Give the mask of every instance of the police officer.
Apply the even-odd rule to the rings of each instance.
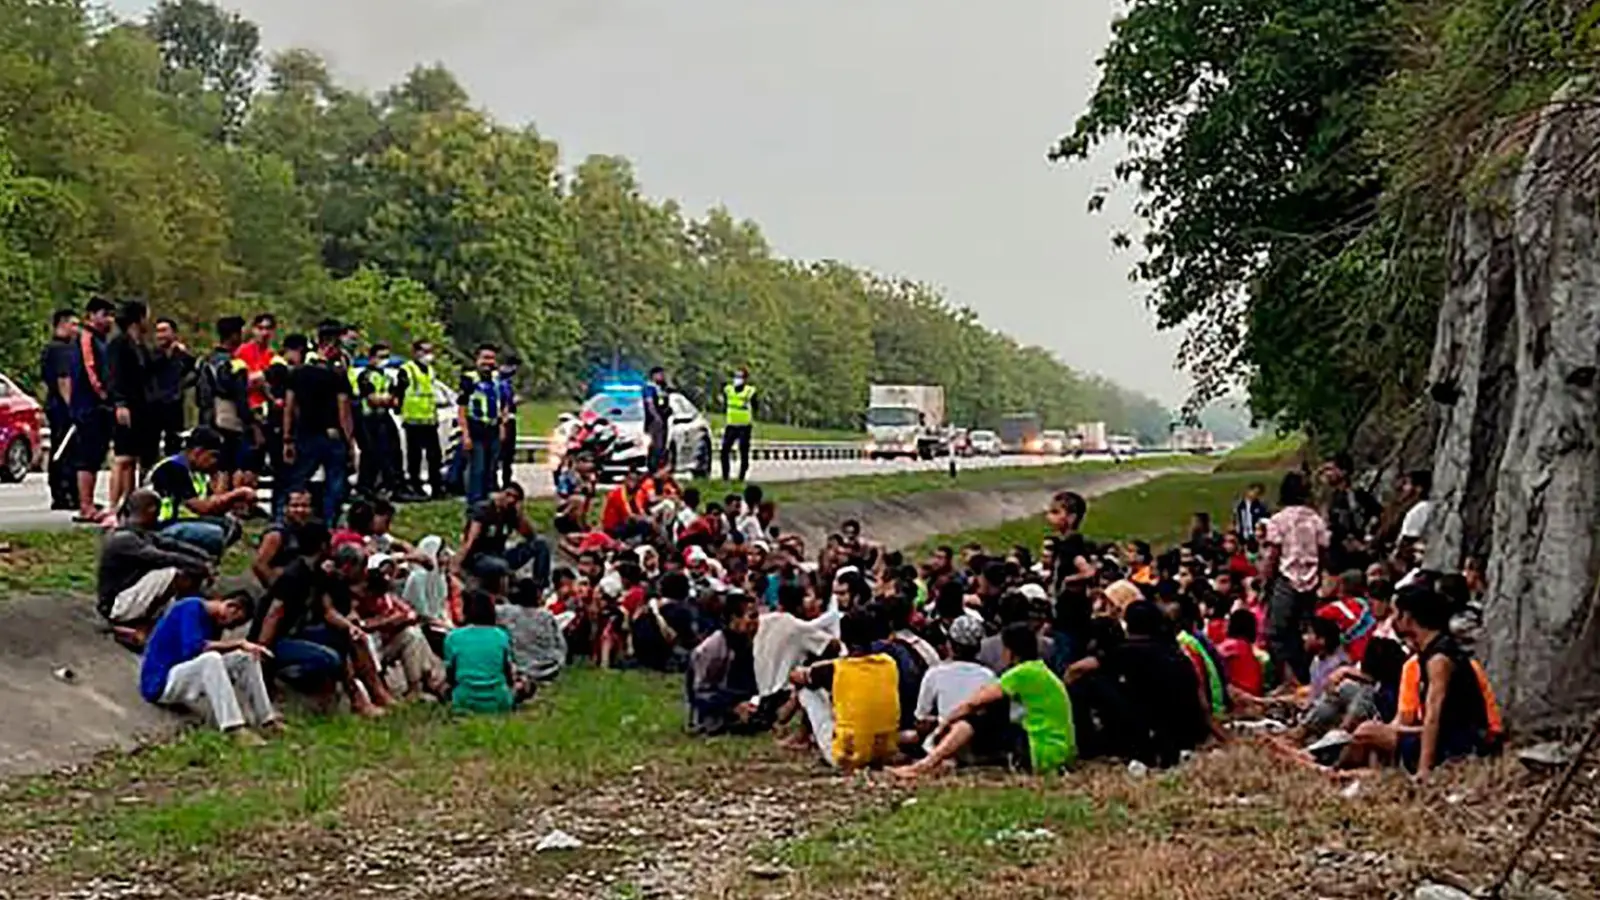
[[[517,400],[515,382],[520,366],[520,359],[515,353],[508,353],[501,363],[499,373],[499,382],[501,393],[501,410],[504,423],[501,430],[499,454],[500,484],[509,484],[513,482],[513,466],[515,461],[517,436]]]
[[[748,369],[741,368],[736,370],[730,383],[724,386],[725,418],[720,454],[721,472],[724,482],[730,479],[731,450],[737,445],[740,458],[738,481],[745,482],[748,472],[753,426],[754,401],[756,389],[748,383]]]
[[[357,376],[356,395],[361,413],[360,433],[366,441],[360,452],[357,483],[358,492],[371,496],[381,490],[395,494],[401,489],[399,432],[394,423],[393,412],[401,407],[403,395],[389,365],[390,346],[383,342],[375,342],[370,348],[367,364]]]
[[[484,342],[477,350],[474,369],[463,374],[459,388],[459,421],[462,437],[462,451],[466,459],[465,484],[468,504],[484,501],[495,490],[499,456],[499,440],[504,421],[502,410],[502,394],[497,373],[497,346]]]
[[[408,485],[412,499],[423,499],[424,483],[421,476],[424,456],[427,462],[429,485],[436,500],[446,496],[441,469],[441,447],[438,434],[437,405],[434,383],[434,347],[427,339],[413,342],[411,358],[402,365],[397,375],[401,397],[401,413],[406,449]]]
[[[664,368],[658,366],[651,369],[643,391],[643,409],[645,421],[645,429],[650,441],[648,453],[648,470],[652,475],[660,469],[667,449],[670,417],[670,389]]]

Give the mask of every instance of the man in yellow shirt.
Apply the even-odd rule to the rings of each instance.
[[[832,697],[832,740],[828,747],[831,763],[842,770],[847,771],[890,763],[898,753],[900,712],[898,688],[898,669],[893,659],[886,654],[874,651],[877,627],[870,612],[854,609],[840,621],[840,637],[848,655],[796,670],[793,680],[800,686],[830,690]],[[814,728],[825,723],[812,722]]]

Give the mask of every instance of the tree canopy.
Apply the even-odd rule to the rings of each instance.
[[[665,365],[689,392],[706,400],[736,366],[748,365],[763,390],[764,415],[796,424],[847,427],[857,423],[872,381],[943,384],[955,422],[990,426],[1008,412],[1037,411],[1054,425],[1097,419],[1153,440],[1165,437],[1170,414],[1148,398],[1071,369],[1049,353],[984,327],[971,310],[950,304],[934,286],[824,261],[786,259],[771,247],[757,224],[716,208],[694,218],[674,202],[649,199],[626,158],[598,155],[568,166],[550,136],[487,115],[442,66],[419,66],[393,88],[373,94],[341,85],[317,54],[299,49],[264,57],[255,24],[201,0],[164,0],[138,25],[109,18],[86,0],[0,0],[0,273],[13,323],[42,322],[52,305],[78,306],[88,291],[142,298],[198,335],[217,315],[270,309],[301,329],[328,315],[346,319],[398,345],[423,336],[460,350],[489,339],[519,353],[531,394],[571,397],[603,369]],[[27,380],[45,336],[43,326],[0,335],[0,368]]]
[[[1191,407],[1204,406],[1240,382],[1248,387],[1254,416],[1288,429],[1304,428],[1327,445],[1347,444],[1363,421],[1377,421],[1425,402],[1424,384],[1444,280],[1449,220],[1475,197],[1477,178],[1518,147],[1514,124],[1565,78],[1594,72],[1593,25],[1600,17],[1600,4],[1583,0],[1132,0],[1100,62],[1101,78],[1087,109],[1049,154],[1056,160],[1082,159],[1109,142],[1126,147],[1114,173],[1138,193],[1137,212],[1147,228],[1133,275],[1148,286],[1162,326],[1188,328],[1180,358],[1196,378]],[[1104,202],[1100,193],[1088,200],[1092,211]]]

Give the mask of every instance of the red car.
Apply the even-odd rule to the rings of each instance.
[[[19,482],[42,462],[43,450],[42,430],[43,410],[41,404],[4,375],[0,375],[0,481],[11,483]]]

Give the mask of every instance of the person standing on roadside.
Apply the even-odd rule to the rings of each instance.
[[[404,392],[389,364],[391,349],[388,344],[380,341],[371,345],[367,364],[357,377],[356,388],[362,415],[357,434],[365,434],[367,440],[360,455],[357,488],[365,496],[375,496],[380,492],[401,493],[399,434],[393,420],[393,413],[400,408]]]
[[[1300,635],[1305,623],[1314,613],[1323,564],[1331,554],[1332,532],[1325,520],[1311,505],[1311,492],[1304,475],[1296,470],[1285,474],[1280,489],[1280,510],[1266,522],[1266,533],[1259,569],[1267,600],[1267,648],[1275,665],[1279,667],[1281,683],[1298,687],[1309,680],[1309,663]]]
[[[234,355],[244,364],[248,390],[248,402],[253,420],[260,425],[259,435],[246,434],[251,439],[242,452],[240,467],[258,477],[269,469],[269,462],[276,462],[281,456],[281,436],[272,424],[274,410],[268,378],[270,370],[276,365],[283,365],[283,359],[273,347],[278,322],[272,313],[260,313],[252,319],[250,339],[238,347]]]
[[[503,421],[499,442],[500,484],[510,484],[513,480],[513,468],[516,458],[518,402],[515,383],[520,368],[521,360],[515,353],[507,355],[501,364],[499,372],[499,383],[501,394],[501,409]]]
[[[94,503],[99,470],[104,463],[111,441],[115,421],[111,403],[106,336],[110,331],[115,309],[111,301],[96,296],[88,302],[74,352],[71,381],[68,396],[71,413],[74,448],[74,464],[79,504],[75,522],[103,524],[108,512]]]
[[[309,359],[304,336],[292,336],[284,345],[292,360],[301,360],[288,377],[283,410],[284,460],[288,473],[282,490],[273,490],[274,519],[281,522],[286,499],[291,492],[310,489],[312,477],[320,468],[324,473],[323,522],[330,527],[336,523],[348,484],[349,460],[355,449],[355,424],[348,379],[335,368],[341,327],[335,322],[318,327],[319,359]]]
[[[443,499],[447,494],[442,480],[441,449],[438,432],[437,401],[434,385],[434,349],[431,341],[419,340],[413,343],[411,357],[400,369],[396,377],[402,398],[401,411],[406,449],[408,489],[415,499],[423,499],[426,495],[422,478],[422,464],[425,456],[428,469],[428,483],[434,499]]]
[[[226,316],[216,322],[217,345],[200,367],[196,396],[199,424],[214,428],[223,438],[220,468],[221,489],[225,491],[232,487],[253,485],[254,478],[242,465],[249,437],[263,444],[259,424],[254,420],[248,398],[249,382],[246,364],[235,355],[243,340],[244,318],[237,316]]]
[[[142,301],[124,301],[115,317],[117,333],[107,344],[107,358],[110,375],[110,396],[114,411],[113,460],[109,483],[109,508],[114,512],[119,510],[124,497],[136,487],[140,472],[146,472],[158,462],[157,429],[149,415],[151,386],[147,371],[149,354],[144,342],[148,308]]]
[[[650,442],[647,458],[647,471],[652,472],[659,471],[667,449],[670,415],[670,389],[665,369],[659,366],[651,368],[642,396],[645,430]]]
[[[79,328],[78,315],[70,309],[58,309],[52,317],[52,335],[41,354],[40,379],[45,391],[45,414],[50,433],[50,451],[47,470],[52,510],[78,510],[76,479],[71,457],[62,451],[72,425],[72,417],[68,402],[71,390],[75,344]]]
[[[475,370],[463,374],[459,387],[460,400],[458,410],[463,453],[467,460],[465,473],[466,497],[469,505],[483,501],[495,490],[500,436],[503,425],[502,396],[497,375],[497,346],[485,342],[477,350]]]
[[[724,386],[725,417],[720,456],[722,480],[730,480],[731,451],[737,446],[740,460],[738,479],[741,483],[747,479],[753,429],[754,402],[757,389],[748,383],[748,370],[742,367],[734,373],[730,383]]]
[[[155,320],[154,335],[154,349],[149,358],[148,370],[152,391],[149,420],[158,432],[151,440],[161,454],[172,456],[182,451],[185,426],[183,399],[186,389],[193,383],[196,362],[181,340],[177,323],[171,318],[162,317]]]

